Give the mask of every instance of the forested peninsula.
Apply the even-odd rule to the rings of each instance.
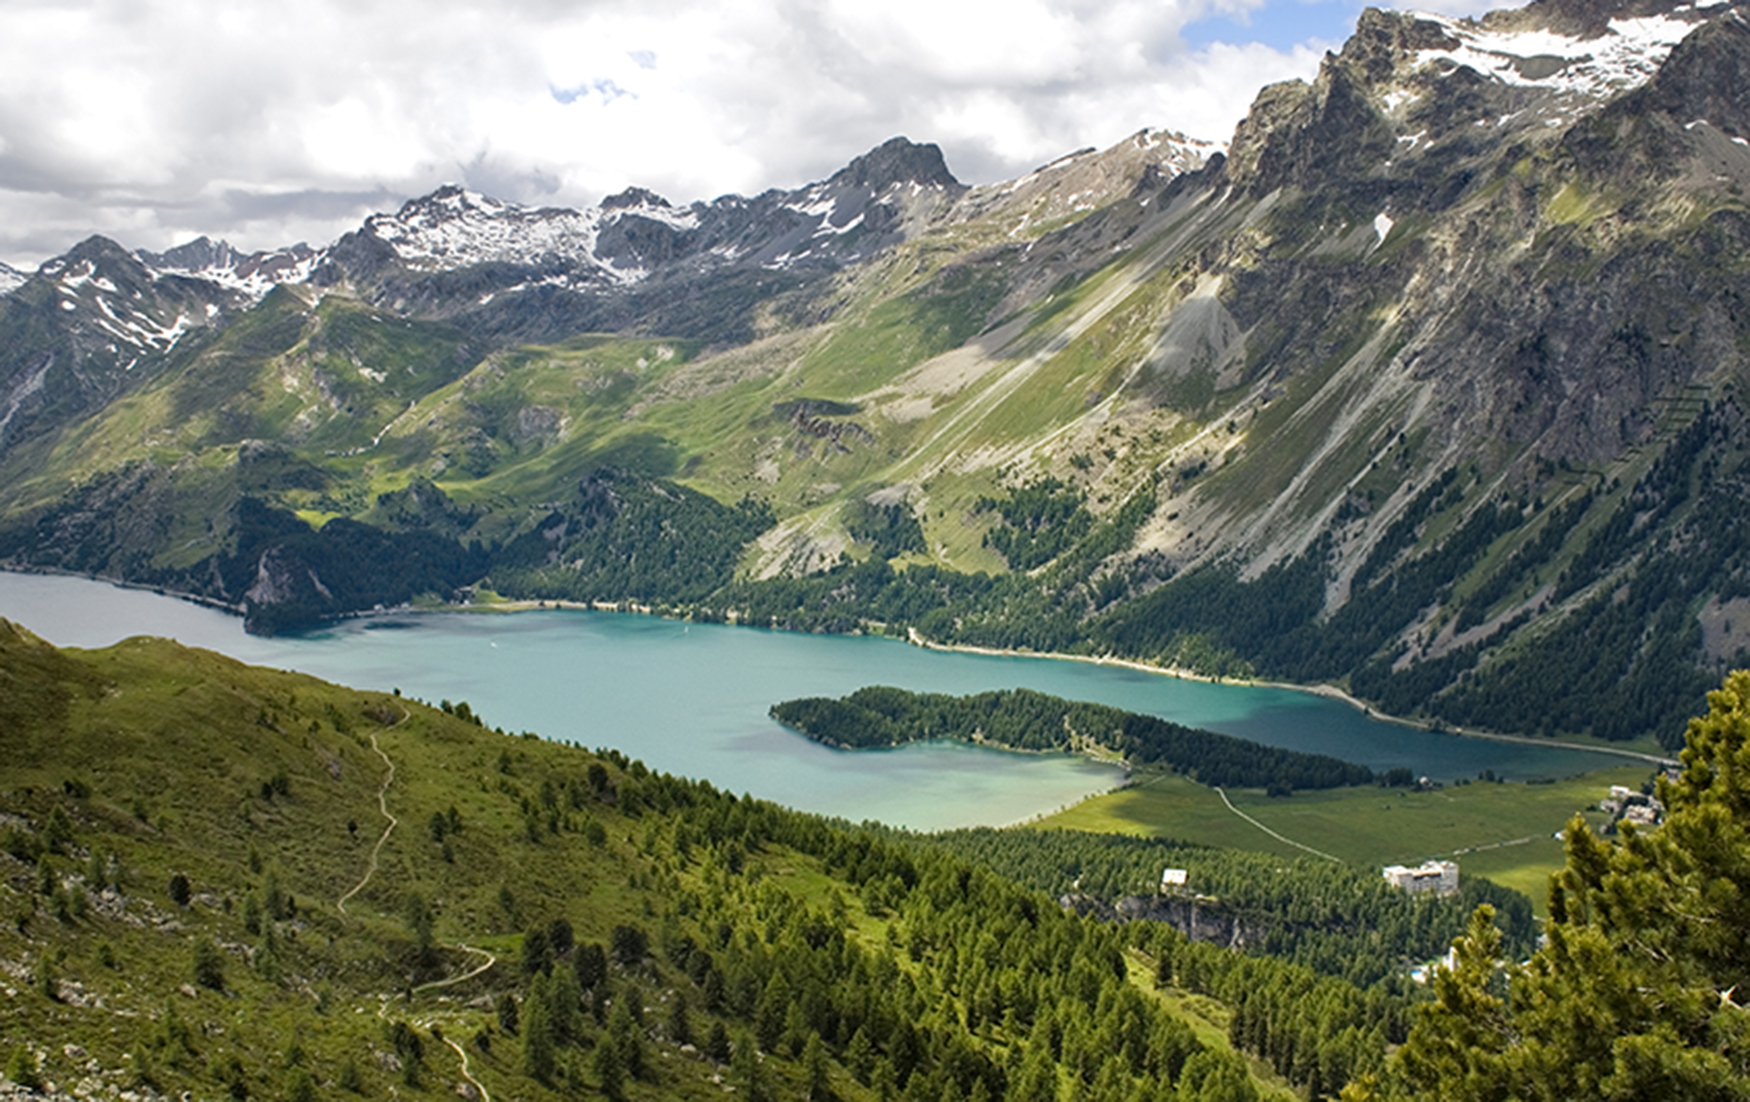
[[[1121,759],[1130,764],[1159,767],[1190,776],[1206,785],[1257,787],[1284,793],[1297,789],[1321,789],[1374,783],[1409,784],[1414,779],[1406,768],[1377,776],[1369,768],[1328,756],[1277,748],[1105,705],[1072,701],[1028,689],[998,690],[964,696],[913,692],[888,686],[870,686],[842,698],[800,698],[773,705],[770,715],[813,740],[841,749],[881,748],[934,739],[951,739],[1023,751],[1058,751]]]

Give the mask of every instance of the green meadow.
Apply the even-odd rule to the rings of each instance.
[[[1563,844],[1554,836],[1579,812],[1596,828],[1608,818],[1591,809],[1617,783],[1638,789],[1650,773],[1648,767],[1631,765],[1603,770],[1549,784],[1474,782],[1419,792],[1379,787],[1353,787],[1272,798],[1259,789],[1237,789],[1226,792],[1234,807],[1285,838],[1350,863],[1365,865],[1414,864],[1433,857],[1458,861],[1462,875],[1482,876],[1530,895],[1541,915],[1548,876],[1563,865]],[[1035,826],[1161,838],[1296,856],[1305,851],[1272,836],[1227,808],[1219,792],[1179,775],[1139,773],[1130,788],[1094,798],[1039,821]]]

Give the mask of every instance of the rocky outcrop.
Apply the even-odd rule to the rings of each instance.
[[[1151,921],[1171,925],[1192,940],[1241,950],[1261,943],[1271,929],[1263,921],[1236,914],[1217,900],[1193,896],[1165,895],[1124,897],[1113,903],[1080,893],[1063,895],[1059,901],[1060,906],[1079,915],[1110,922]]]

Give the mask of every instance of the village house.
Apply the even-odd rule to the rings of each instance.
[[[1394,886],[1414,894],[1430,892],[1440,896],[1447,896],[1457,893],[1459,872],[1457,864],[1450,861],[1430,860],[1413,869],[1402,865],[1387,865],[1382,871],[1384,878]]]

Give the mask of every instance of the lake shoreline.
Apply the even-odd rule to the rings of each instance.
[[[1165,667],[1109,655],[1098,656],[943,643],[930,640],[908,626],[905,642],[921,649],[995,657],[1048,659],[1122,668],[1145,673],[1208,684],[1285,690],[1317,696],[1344,704],[1367,718],[1419,731],[1501,743],[1591,752],[1642,761],[1656,766],[1681,765],[1679,759],[1627,748],[1576,742],[1556,737],[1543,738],[1454,726],[1384,713],[1334,685],[1213,676],[1178,667]],[[598,602],[502,598],[486,605],[445,604],[430,607],[432,612],[511,612],[565,609],[663,616],[659,609],[632,601]],[[727,626],[758,626],[730,619],[722,622]],[[1101,759],[1080,755],[1097,762]]]
[[[1110,655],[1098,656],[943,643],[927,639],[910,627],[905,642],[922,649],[994,657],[1051,659],[1127,669],[1181,680],[1238,687],[1278,689],[1317,696],[1342,703],[1370,719],[1418,731],[1500,743],[1555,748],[1632,759],[1658,766],[1681,764],[1676,758],[1624,748],[1458,727],[1393,715],[1376,709],[1336,686],[1213,676],[1177,667],[1165,667]],[[629,613],[671,619],[687,619],[668,615],[663,608],[630,600],[585,602],[561,599],[509,599],[496,598],[484,604],[451,602],[419,603],[353,611],[333,618],[335,622],[409,613],[506,613],[559,610]],[[96,574],[46,567],[5,565],[0,570],[23,575],[58,576],[103,582],[117,587],[172,597],[240,617],[243,607],[198,594]],[[721,622],[726,626],[755,627],[732,618]]]
[[[1460,727],[1392,715],[1376,709],[1336,686],[1322,683],[1310,685],[1268,680],[1211,676],[1178,667],[1165,667],[1109,655],[1080,655],[1057,652],[1039,652],[936,642],[926,638],[909,627],[907,643],[928,650],[1002,657],[1043,658],[1130,669],[1139,672],[1202,683],[1254,688],[1269,688],[1304,693],[1340,702],[1360,712],[1367,718],[1426,732],[1502,743],[1567,749],[1636,759],[1656,765],[1680,765],[1678,759],[1620,747],[1601,746],[1555,738],[1541,738]]]

